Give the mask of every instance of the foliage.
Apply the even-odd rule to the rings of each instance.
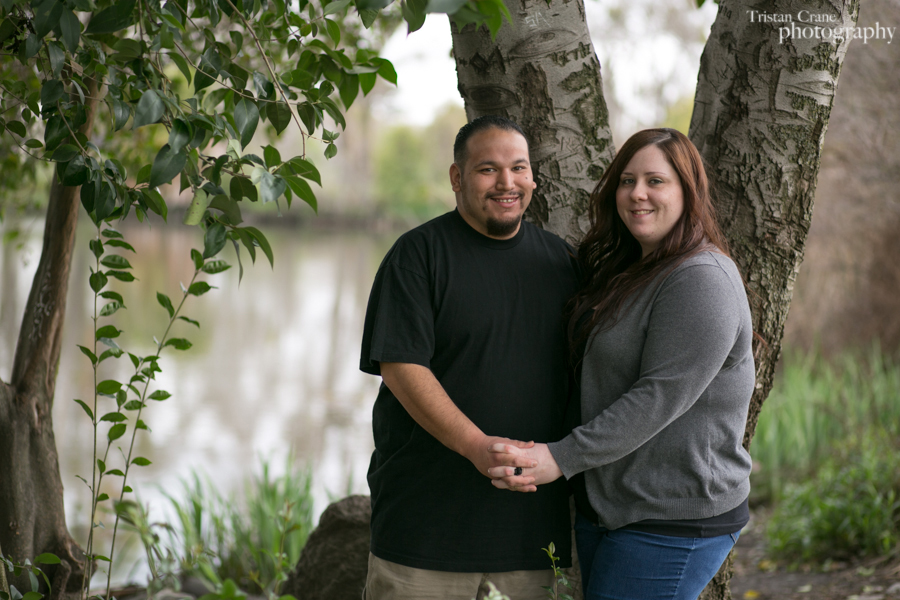
[[[40,590],[42,580],[48,592],[52,591],[50,581],[39,565],[51,565],[61,562],[56,555],[49,553],[38,555],[33,562],[27,559],[21,564],[14,563],[0,552],[0,600],[41,600],[45,594]],[[23,594],[13,585],[7,584],[6,572],[11,573],[17,577],[27,572],[31,589]]]
[[[814,351],[805,355],[796,352],[786,352],[784,366],[760,415],[757,429],[750,448],[751,454],[759,469],[752,476],[754,496],[766,500],[776,498],[786,482],[811,477],[822,463],[830,457],[836,444],[852,438],[859,439],[884,433],[895,438],[900,437],[900,364],[881,352],[876,345],[866,354],[848,353],[830,362]]]
[[[506,595],[499,591],[495,585],[488,580],[487,585],[489,589],[489,593],[485,597],[486,600],[510,600],[509,596]]]
[[[551,600],[574,600],[572,595],[560,591],[561,588],[572,590],[564,571],[557,566],[557,562],[559,561],[559,557],[555,556],[555,544],[551,541],[548,548],[543,548],[544,552],[548,555],[551,561],[551,566],[554,576],[554,585],[543,587],[547,592],[547,597]]]
[[[180,558],[181,574],[201,577],[211,588],[218,589],[231,579],[242,590],[256,594],[277,595],[277,589],[297,563],[302,549],[312,529],[312,514],[311,475],[309,470],[299,470],[288,460],[283,476],[272,477],[268,463],[263,463],[260,475],[247,484],[244,502],[223,498],[212,482],[195,474],[190,482],[185,482],[181,500],[168,496],[177,519],[170,535],[170,544]]]
[[[823,464],[814,478],[801,484],[787,486],[784,495],[769,524],[768,530],[769,544],[775,554],[804,562],[840,558],[895,554],[900,550],[900,447],[895,436],[879,435],[853,440]]]
[[[178,320],[199,327],[199,322],[180,314],[188,296],[201,296],[213,288],[207,282],[197,280],[200,275],[221,273],[231,267],[226,262],[212,258],[224,244],[224,236],[206,236],[203,253],[193,248],[189,254],[195,268],[187,287],[182,285],[182,295],[176,306],[166,294],[157,291],[157,300],[169,317],[164,331],[156,342],[155,352],[144,357],[125,352],[116,340],[124,332],[111,324],[101,325],[101,321],[126,308],[123,295],[106,288],[112,278],[125,283],[135,281],[130,261],[114,250],[135,252],[133,248],[116,229],[102,226],[102,221],[94,219],[98,235],[88,243],[95,260],[88,281],[93,292],[93,339],[91,347],[78,346],[90,362],[93,373],[94,392],[91,404],[75,399],[91,421],[93,428],[93,455],[91,480],[82,479],[91,491],[91,526],[85,550],[89,559],[82,584],[82,590],[87,590],[90,584],[94,560],[112,564],[115,555],[116,535],[121,519],[137,528],[143,538],[153,535],[149,527],[141,531],[142,508],[125,497],[134,491],[128,484],[128,476],[132,467],[144,467],[152,464],[149,459],[134,454],[138,430],[150,431],[142,417],[148,401],[166,401],[172,394],[162,389],[151,390],[151,385],[160,371],[159,358],[164,349],[187,350],[193,345],[186,338],[169,336]],[[95,547],[95,529],[103,525],[98,519],[98,511],[103,504],[111,501],[111,495],[103,490],[104,479],[122,478],[112,503],[115,520],[110,548],[107,555],[100,554]],[[127,353],[134,371],[127,382],[100,378],[100,366],[109,359],[117,360]],[[104,442],[98,439],[100,426],[108,423]],[[112,568],[107,575],[107,597],[110,591]],[[115,452],[110,452],[115,445],[122,460],[118,461]],[[126,441],[127,451],[123,449],[119,440]],[[130,439],[124,436],[131,429]],[[153,558],[148,551],[152,568]]]
[[[400,125],[390,128],[380,137],[375,156],[375,197],[381,209],[393,217],[412,218],[421,222],[447,211],[453,204],[453,193],[450,189],[448,171],[453,160],[452,153],[453,140],[457,131],[465,122],[465,115],[461,108],[450,106],[437,116],[432,124],[425,128]]]

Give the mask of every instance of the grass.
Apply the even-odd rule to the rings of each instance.
[[[299,470],[289,461],[282,476],[274,477],[267,463],[262,463],[261,474],[248,483],[243,501],[224,498],[211,481],[196,474],[185,483],[182,497],[169,497],[171,507],[176,517],[169,529],[169,542],[180,562],[179,569],[181,576],[198,576],[214,590],[230,579],[243,591],[270,596],[277,593],[278,588],[299,560],[300,553],[312,529],[311,473],[307,470]]]

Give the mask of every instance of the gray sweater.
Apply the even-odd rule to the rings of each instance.
[[[549,444],[550,450],[566,478],[584,471],[588,497],[603,526],[612,530],[645,519],[683,520],[714,517],[738,506],[749,494],[750,455],[741,446],[755,375],[752,351],[752,320],[742,281],[734,262],[720,254],[704,250],[640,292],[632,304],[626,304],[614,326],[595,335],[585,351],[581,381],[582,425],[561,441]]]

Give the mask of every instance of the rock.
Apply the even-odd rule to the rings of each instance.
[[[369,496],[353,495],[331,504],[321,516],[318,527],[311,533],[302,552],[298,563],[281,590],[281,594],[291,594],[299,600],[355,600],[360,598],[365,585],[369,553],[371,506]]]
[[[887,596],[895,596],[900,597],[900,582],[891,584],[886,591]]]

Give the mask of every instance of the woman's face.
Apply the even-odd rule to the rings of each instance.
[[[626,166],[620,178],[616,192],[616,205],[618,214],[630,232],[641,245],[643,258],[654,251],[660,242],[672,229],[680,218],[684,210],[683,192],[680,178],[663,153],[656,145],[649,145],[637,152]]]

